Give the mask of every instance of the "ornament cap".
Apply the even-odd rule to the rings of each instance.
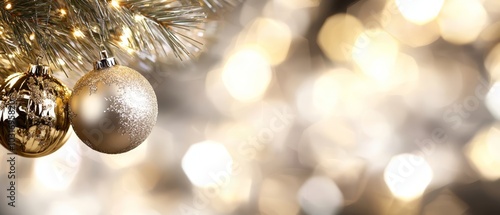
[[[117,64],[114,57],[109,57],[106,50],[103,50],[100,52],[101,60],[95,62],[94,66],[94,70],[100,70],[112,67],[113,66],[117,65]]]
[[[50,71],[48,66],[39,64],[35,65],[31,65],[31,66],[28,71],[28,73],[37,76],[43,76],[50,75]]]

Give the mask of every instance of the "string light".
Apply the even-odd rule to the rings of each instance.
[[[119,7],[120,5],[119,6],[119,1],[117,0],[112,0],[111,3],[112,6],[115,7]]]
[[[34,40],[35,39],[35,35],[33,32],[29,37],[30,40]]]
[[[74,36],[77,37],[84,37],[85,36],[83,32],[79,29],[76,29],[73,33]]]
[[[120,46],[130,54],[132,54],[135,50],[130,47],[130,43],[129,40],[132,35],[131,29],[125,26],[121,29],[123,29],[123,32],[121,36],[120,37],[120,41],[118,42]]]
[[[145,17],[139,14],[136,14],[134,17],[135,20],[138,21],[142,21],[144,18]]]
[[[58,64],[62,66],[66,64],[64,60],[60,58],[58,58],[57,61]]]
[[[67,13],[65,9],[60,9],[60,16],[63,17],[66,15],[67,15]]]
[[[431,167],[423,157],[411,154],[400,154],[392,158],[384,171],[384,179],[388,187],[395,197],[405,201],[411,201],[421,196],[432,180],[433,174]]]
[[[10,10],[12,8],[12,4],[11,3],[7,3],[6,7],[4,7],[8,10]]]
[[[406,19],[416,24],[421,25],[425,24],[435,19],[438,15],[444,3],[444,0],[422,0],[418,1],[406,0],[396,0],[396,4],[398,9]]]

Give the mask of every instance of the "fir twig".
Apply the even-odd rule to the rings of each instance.
[[[65,71],[69,71],[68,75],[78,77],[84,72],[91,68],[91,62],[97,60],[99,52],[103,44],[110,52],[117,54],[132,54],[136,52],[144,52],[161,57],[166,56],[174,56],[178,59],[184,59],[186,55],[192,57],[194,53],[200,51],[203,44],[202,37],[198,33],[203,30],[207,18],[206,14],[213,15],[235,5],[240,0],[119,0],[117,5],[108,0],[5,0],[0,2],[0,74],[11,73],[15,70],[24,70],[30,63],[34,63],[37,56],[45,55],[53,69]]]

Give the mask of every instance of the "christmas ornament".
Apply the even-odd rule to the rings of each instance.
[[[65,85],[51,75],[48,66],[39,65],[33,65],[26,73],[17,73],[13,74],[6,79],[1,88],[0,113],[0,142],[5,148],[14,153],[26,157],[41,157],[52,153],[59,149],[66,141],[69,136],[69,131],[70,124],[68,108],[68,104],[71,92]]]
[[[126,152],[136,147],[146,139],[156,122],[158,107],[155,93],[152,87],[149,83],[141,74],[134,70],[125,66],[117,65],[115,59],[108,57],[106,51],[101,51],[101,57],[102,59],[96,62],[93,70],[84,75],[76,84],[70,100],[70,116],[74,131],[83,142],[93,149],[97,151],[110,154],[114,154]]]

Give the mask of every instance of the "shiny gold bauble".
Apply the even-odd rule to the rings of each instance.
[[[71,121],[75,132],[84,143],[93,149],[100,152],[110,154],[114,154],[126,152],[140,145],[147,137],[152,130],[157,118],[158,108],[156,96],[152,87],[149,83],[141,74],[134,70],[125,66],[115,65],[103,60],[105,67],[99,67],[85,74],[75,85],[72,96],[70,100],[70,107]]]
[[[26,157],[41,157],[52,153],[59,149],[67,140],[69,136],[69,131],[70,124],[68,108],[68,104],[71,93],[69,89],[57,79],[53,77],[46,66],[38,65],[34,65],[26,73],[17,73],[13,74],[7,78],[0,89],[1,98],[0,103],[0,144],[13,153]]]

